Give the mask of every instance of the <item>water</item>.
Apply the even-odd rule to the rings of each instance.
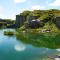
[[[15,35],[13,36],[6,36],[2,33],[7,29],[3,30],[0,30],[0,60],[48,60],[48,58],[53,56],[60,55],[60,49],[58,48],[51,49],[51,48],[45,47],[41,47],[39,46],[38,48],[39,43],[37,46],[37,47],[33,45],[34,43],[33,44],[29,43],[26,41],[26,43],[18,39],[17,39]],[[14,30],[13,29],[13,31],[14,31]]]

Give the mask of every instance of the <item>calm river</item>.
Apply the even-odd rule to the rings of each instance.
[[[27,44],[22,41],[18,40],[15,35],[13,36],[6,36],[3,34],[5,30],[8,30],[6,29],[2,29],[4,30],[0,30],[0,60],[49,60],[47,59],[52,60],[48,58],[50,57],[54,57],[52,56],[60,55],[60,49],[59,48],[53,49],[46,47],[48,48],[42,47],[36,47],[31,44]]]

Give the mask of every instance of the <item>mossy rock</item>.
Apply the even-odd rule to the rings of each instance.
[[[9,35],[10,36],[14,35],[14,32],[12,31],[4,31],[4,35]]]

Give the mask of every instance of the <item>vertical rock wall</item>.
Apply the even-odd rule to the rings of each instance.
[[[16,15],[16,23],[15,24],[16,28],[17,28],[21,27],[24,23],[26,19],[26,17],[21,15]]]

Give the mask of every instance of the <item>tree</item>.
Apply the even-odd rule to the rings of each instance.
[[[25,11],[19,14],[25,16],[27,17],[31,12],[32,11]]]
[[[51,12],[53,11],[49,11],[48,16],[49,21],[48,19],[49,25],[49,29],[51,30],[52,29],[52,25],[54,21],[55,17],[53,13]]]

